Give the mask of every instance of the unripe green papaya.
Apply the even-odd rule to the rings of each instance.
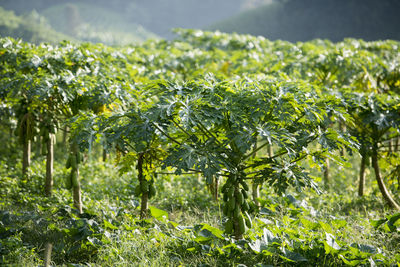
[[[72,170],[71,174],[72,185],[75,187],[79,186],[78,180],[78,176],[76,171]]]
[[[245,191],[249,191],[249,187],[245,181],[244,180],[240,180],[240,182],[243,187]]]
[[[244,202],[241,207],[242,209],[242,211],[247,211],[251,208],[250,207],[247,201],[244,201]]]
[[[228,192],[228,190],[230,186],[230,184],[226,183],[222,186],[221,191],[221,192],[225,193],[227,190]]]
[[[148,192],[148,181],[144,179],[144,180],[140,182],[141,189],[142,193],[144,193]]]
[[[68,169],[71,168],[71,157],[69,156],[66,162],[66,166],[64,166]]]
[[[230,218],[225,224],[225,233],[228,234],[232,234],[233,230],[233,222]]]
[[[233,197],[231,198],[229,198],[228,203],[229,210],[233,211],[235,208],[235,198]]]
[[[81,153],[78,151],[76,154],[76,161],[78,164],[81,163],[82,159]]]
[[[235,209],[234,210],[234,217],[237,218],[241,215],[240,214],[241,210],[239,205],[236,205]]]
[[[229,208],[226,202],[223,206],[223,214],[226,216],[228,216],[229,212]]]
[[[149,186],[149,198],[151,198],[155,196],[156,194],[156,190],[152,182]]]
[[[135,196],[140,196],[142,192],[141,193],[141,189],[140,185],[137,185],[135,188],[135,192],[134,190]]]
[[[244,198],[241,192],[237,192],[236,196],[237,202],[239,205],[242,205],[244,201]]]
[[[68,174],[65,180],[65,186],[67,190],[68,188],[68,190],[72,188],[72,182],[71,175],[72,175],[70,172],[69,176]]]
[[[223,194],[223,201],[226,202],[228,201],[228,194],[229,193],[225,192]]]
[[[240,216],[238,219],[238,223],[239,229],[240,234],[246,233],[245,232],[245,221],[243,217],[244,216]]]
[[[76,156],[72,155],[70,155],[70,162],[71,166],[73,169],[77,169],[77,165]]]
[[[228,196],[229,198],[233,198],[235,190],[235,187],[233,186],[231,186],[228,191]]]

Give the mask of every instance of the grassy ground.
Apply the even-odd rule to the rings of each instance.
[[[43,263],[45,244],[53,243],[52,264],[63,266],[293,266],[318,266],[371,265],[396,266],[400,260],[400,233],[397,227],[387,230],[388,220],[376,229],[373,225],[374,220],[393,215],[392,211],[387,210],[380,197],[370,190],[364,198],[357,198],[352,176],[355,170],[340,171],[335,167],[333,171],[333,188],[319,195],[312,191],[298,192],[289,192],[283,197],[276,196],[266,185],[262,188],[260,200],[262,207],[259,214],[253,214],[253,228],[248,230],[243,240],[236,241],[222,234],[223,218],[219,201],[214,201],[200,177],[182,176],[163,176],[156,181],[157,195],[151,201],[151,216],[146,221],[139,220],[139,199],[132,193],[137,182],[134,171],[120,175],[111,159],[105,163],[90,157],[81,168],[84,214],[78,215],[73,208],[70,192],[63,188],[63,180],[67,171],[60,162],[55,164],[55,188],[53,196],[49,198],[44,197],[42,188],[45,166],[44,158],[40,157],[33,161],[30,180],[24,181],[19,178],[20,166],[1,162],[0,173],[0,265],[37,266]],[[347,181],[342,175],[347,175]]]

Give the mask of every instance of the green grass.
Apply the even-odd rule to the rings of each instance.
[[[85,214],[79,216],[74,210],[70,192],[63,187],[63,180],[67,172],[61,161],[55,163],[55,187],[53,196],[49,198],[43,196],[42,182],[44,178],[45,164],[43,156],[33,161],[30,180],[24,181],[19,178],[20,163],[1,164],[0,175],[0,263],[21,266],[37,266],[43,263],[43,255],[46,242],[53,243],[53,264],[58,265],[77,264],[95,266],[235,266],[242,264],[249,266],[344,266],[342,256],[348,260],[356,258],[360,250],[373,250],[373,254],[359,254],[366,259],[358,264],[369,264],[368,258],[384,265],[390,265],[400,260],[400,231],[389,232],[372,227],[371,221],[393,214],[382,202],[380,195],[375,195],[372,190],[362,200],[356,197],[352,179],[345,180],[333,170],[333,183],[340,184],[343,191],[331,190],[319,195],[312,191],[292,192],[285,197],[276,196],[266,184],[262,189],[260,201],[263,207],[260,214],[253,217],[254,227],[247,232],[243,241],[235,242],[229,237],[219,236],[223,218],[219,206],[220,202],[213,200],[203,181],[196,176],[161,176],[156,181],[157,195],[149,204],[165,211],[169,217],[150,218],[144,221],[139,220],[139,199],[132,193],[137,183],[136,170],[120,175],[112,158],[105,163],[94,157],[99,154],[95,149],[80,169]],[[255,252],[256,239],[265,242],[265,230],[277,240],[261,253]],[[334,236],[333,242],[339,246],[339,250],[332,249],[326,244],[328,236]],[[351,177],[357,170],[347,170],[343,173]],[[287,257],[300,260],[292,263]],[[302,263],[300,256],[309,260]]]

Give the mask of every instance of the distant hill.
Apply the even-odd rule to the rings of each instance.
[[[282,1],[275,0],[273,3],[265,5],[256,9],[249,10],[228,19],[212,25],[207,28],[209,30],[219,30],[225,32],[233,32],[264,36],[269,39],[274,40],[279,39],[291,41],[305,41],[318,38],[325,39],[329,39],[333,41],[340,41],[347,37],[360,38],[366,40],[372,40],[389,39],[400,40],[400,0],[394,0],[280,0]]]
[[[0,6],[6,9],[15,11],[17,15],[22,15],[35,9],[39,14],[43,14],[50,19],[52,25],[58,30],[63,27],[56,26],[65,19],[62,9],[69,5],[77,6],[83,19],[89,25],[92,32],[96,32],[97,23],[103,25],[108,22],[112,25],[120,24],[116,27],[112,27],[112,31],[107,31],[107,35],[118,32],[118,28],[127,28],[128,26],[133,30],[140,24],[147,30],[165,38],[174,38],[171,28],[202,28],[213,23],[230,17],[235,14],[237,14],[247,8],[256,7],[274,0],[111,0],[5,0],[0,0]],[[141,33],[132,33],[140,37]],[[96,20],[94,14],[98,13]],[[94,19],[98,22],[93,23]],[[118,37],[124,37],[119,34]]]
[[[117,12],[94,4],[80,3],[67,3],[55,5],[41,11],[41,14],[48,19],[49,23],[58,31],[72,36],[82,41],[99,42],[111,45],[121,45],[144,41],[151,38],[157,38],[156,35],[148,31],[138,24],[129,22]]]
[[[74,41],[74,38],[60,33],[56,31],[48,24],[44,18],[34,11],[24,16],[18,16],[12,11],[8,11],[0,7],[0,36],[5,37],[7,36],[15,38],[20,38],[26,41],[34,43],[48,42],[52,43],[56,43],[63,40],[67,40]]]

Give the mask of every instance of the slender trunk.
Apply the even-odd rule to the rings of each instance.
[[[141,219],[145,219],[147,217],[148,203],[148,191],[146,186],[146,190],[143,190],[145,186],[142,184],[147,184],[147,182],[143,174],[143,153],[140,153],[138,159],[137,170],[138,168],[138,178],[142,191],[141,202],[140,217]]]
[[[326,189],[329,189],[330,187],[330,162],[328,158],[325,159],[324,175],[323,173],[324,177],[324,185]]]
[[[47,242],[45,247],[44,262],[44,266],[47,267],[51,266],[51,261],[52,245],[53,247],[52,243],[48,242],[48,244]]]
[[[366,166],[366,162],[367,158],[364,152],[361,156],[361,161],[359,177],[359,187],[358,194],[361,198],[364,194],[365,180],[366,176],[365,172]]]
[[[45,193],[47,196],[51,196],[52,192],[53,184],[53,171],[54,151],[54,140],[55,136],[53,134],[49,134],[49,137],[47,141],[47,151],[46,168],[46,172],[45,189]]]
[[[243,238],[243,234],[240,229],[239,221],[236,220],[234,216],[233,215],[233,219],[234,231],[235,239],[238,240]],[[239,191],[239,185],[237,182],[235,185],[235,195],[238,195]],[[235,204],[238,205],[238,203]]]
[[[273,157],[273,154],[272,145],[268,145],[267,148],[268,155],[269,157]]]
[[[372,163],[375,173],[376,178],[378,185],[379,188],[384,198],[389,205],[390,207],[395,209],[400,210],[400,206],[395,201],[392,197],[387,189],[381,176],[379,164],[378,159],[378,151],[377,144],[374,144],[372,151]]]
[[[81,193],[79,177],[79,162],[77,159],[76,167],[77,168],[72,168],[71,172],[75,172],[76,177],[74,181],[73,179],[72,185],[73,197],[74,206],[78,211],[80,215],[82,212],[82,208]],[[77,158],[79,158],[77,156],[79,152],[78,149],[78,145],[75,143],[73,143],[72,146],[72,154]]]
[[[36,148],[35,157],[39,157],[43,154],[41,153],[42,151],[42,138],[41,136],[37,136]]]
[[[77,186],[73,186],[73,199],[75,208],[78,210],[79,214],[81,214],[83,213],[82,208],[81,193],[80,184],[78,180],[78,184]]]
[[[67,125],[65,126],[64,127],[62,139],[63,144],[66,144],[67,140],[68,132],[69,129]]]
[[[107,158],[107,152],[105,148],[103,148],[102,158],[103,162],[106,162]]]
[[[388,153],[389,155],[392,154],[392,147],[393,145],[392,140],[389,140],[388,145]]]
[[[23,144],[23,154],[22,171],[22,177],[28,177],[28,169],[30,165],[31,149],[31,141],[29,140],[25,140]]]
[[[214,190],[213,194],[214,192],[214,197],[215,201],[218,201],[218,196],[219,182],[217,177],[214,177],[213,192]]]
[[[253,183],[252,186],[252,195],[253,201],[257,208],[260,208],[260,204],[258,200],[259,196],[259,184],[255,183]]]
[[[395,150],[394,148],[395,152],[397,152],[399,151],[399,143],[400,137],[397,137],[395,143]]]

